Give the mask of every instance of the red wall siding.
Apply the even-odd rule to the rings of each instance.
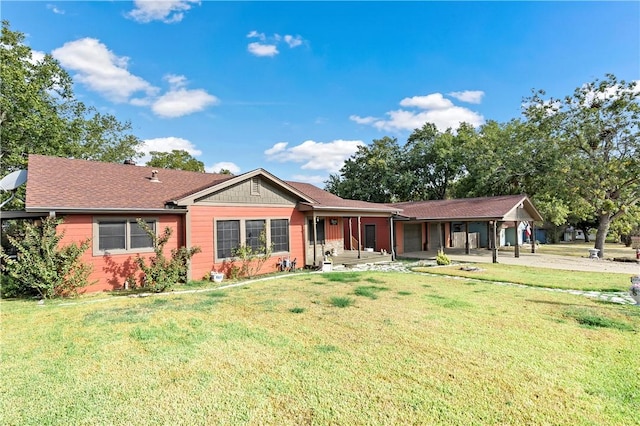
[[[380,251],[383,249],[390,253],[391,249],[389,222],[389,218],[377,217],[361,217],[361,236],[359,240],[364,246],[365,240],[365,225],[375,225],[376,233],[376,245],[375,250]],[[349,229],[349,218],[344,218],[344,239],[345,249],[349,250],[350,246]],[[351,231],[354,238],[358,239],[358,229],[357,218],[352,218]],[[353,249],[356,250],[358,246],[354,245]]]
[[[93,265],[93,269],[89,278],[90,282],[97,281],[82,289],[82,293],[117,289],[122,288],[126,278],[136,272],[138,280],[142,277],[135,261],[136,254],[100,255],[93,256],[92,245],[83,255],[81,259],[84,263]],[[68,244],[74,242],[79,243],[93,236],[93,215],[68,215],[64,217],[64,221],[59,227],[59,232],[65,232],[61,244]],[[165,248],[165,254],[170,255],[171,249],[178,247],[182,239],[180,227],[183,218],[177,215],[158,216],[158,232],[162,233],[167,226],[173,229],[173,233]],[[148,257],[154,253],[142,253],[141,257]],[[104,218],[105,215],[98,215]]]
[[[336,217],[325,217],[325,240],[343,240],[342,218]],[[331,220],[337,220],[339,224],[335,225],[331,225]]]
[[[191,245],[200,247],[202,251],[194,256],[191,263],[191,279],[201,279],[209,275],[211,270],[228,271],[229,265],[221,262],[215,263],[215,245],[214,220],[248,219],[289,218],[290,251],[288,256],[292,259],[297,258],[297,265],[304,265],[304,215],[293,207],[279,207],[207,206],[197,205],[190,208],[191,232]],[[275,271],[277,262],[282,253],[273,256],[262,267],[259,273],[266,273]]]

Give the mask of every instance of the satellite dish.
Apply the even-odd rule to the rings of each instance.
[[[0,181],[0,188],[4,191],[11,191],[16,189],[22,185],[27,181],[27,170],[18,170],[11,173],[4,177]]]
[[[22,185],[27,181],[27,170],[18,170],[9,174],[0,180],[0,189],[6,192],[13,191],[10,198],[1,203],[0,204],[0,208],[4,207],[8,203],[15,197],[15,190]]]

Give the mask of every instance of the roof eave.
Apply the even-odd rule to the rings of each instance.
[[[315,211],[324,212],[328,211],[347,212],[372,213],[386,214],[391,215],[397,214],[402,210],[398,209],[382,209],[378,208],[358,207],[333,206],[327,205],[315,205],[304,203],[299,203],[297,208],[301,211]]]
[[[26,212],[31,213],[47,213],[52,212],[64,214],[133,214],[137,213],[144,214],[186,214],[187,210],[180,208],[167,208],[163,209],[155,208],[91,208],[81,207],[77,208],[63,207],[30,207],[25,209]]]

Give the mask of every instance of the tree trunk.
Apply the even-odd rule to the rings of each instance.
[[[604,259],[604,247],[606,238],[611,221],[611,218],[609,214],[602,214],[597,218],[599,219],[594,248],[599,249],[599,257]]]
[[[589,235],[588,228],[585,228],[583,231],[584,238],[586,243],[589,243],[590,241]]]

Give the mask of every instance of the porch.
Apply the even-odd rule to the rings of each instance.
[[[347,267],[358,264],[370,263],[387,262],[393,261],[391,254],[387,253],[364,251],[360,251],[360,257],[358,257],[358,250],[345,250],[341,253],[330,257],[334,265],[343,265]]]

